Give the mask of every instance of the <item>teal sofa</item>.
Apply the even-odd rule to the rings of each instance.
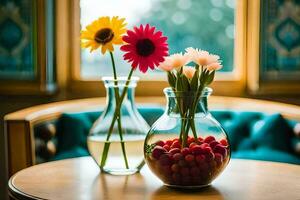
[[[228,134],[232,152],[232,158],[251,159],[300,164],[300,155],[295,152],[295,147],[300,141],[293,133],[293,127],[299,122],[284,119],[279,113],[271,114],[267,114],[260,112],[234,111],[228,110],[214,110],[210,112],[221,124]],[[89,130],[96,119],[100,116],[101,112],[84,112],[80,113],[64,113],[55,123],[57,132],[55,138],[53,139],[57,148],[56,154],[50,160],[58,160],[89,155],[87,148],[86,140]],[[163,114],[164,108],[156,106],[144,106],[138,110],[150,125],[151,125]]]

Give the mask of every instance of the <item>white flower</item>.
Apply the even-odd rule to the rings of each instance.
[[[188,79],[192,79],[196,71],[197,70],[193,67],[187,66],[183,66],[183,72],[182,72]]]
[[[218,62],[214,62],[216,63],[212,63],[210,64],[205,66],[205,69],[209,70],[207,71],[212,71],[221,69],[223,66]]]
[[[218,63],[220,57],[218,56],[219,55],[209,54],[209,52],[195,48],[190,47],[186,49],[186,55],[194,62],[201,66],[205,66],[209,65],[213,63]]]
[[[168,57],[166,57],[164,61],[159,64],[158,68],[164,71],[172,71],[173,69],[172,63],[170,58]]]
[[[164,62],[160,64],[159,68],[165,71],[170,71],[174,69],[179,70],[181,67],[190,62],[189,57],[185,54],[179,53],[175,53],[177,54],[173,54],[167,57],[166,57]]]

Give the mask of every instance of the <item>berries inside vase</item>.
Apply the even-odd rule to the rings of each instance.
[[[230,159],[230,145],[226,133],[222,127],[209,112],[207,108],[207,98],[211,92],[211,88],[205,88],[197,103],[195,115],[191,118],[183,118],[178,111],[178,102],[188,101],[189,97],[178,94],[175,95],[171,88],[164,89],[167,99],[167,107],[164,114],[157,120],[151,128],[146,138],[144,148],[144,154],[146,162],[152,172],[168,186],[184,188],[199,188],[207,186],[225,169]]]

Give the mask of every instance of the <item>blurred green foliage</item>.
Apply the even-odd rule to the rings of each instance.
[[[155,2],[147,16],[142,17],[141,23],[149,23],[156,26],[159,29],[163,31],[164,35],[168,36],[168,41],[171,54],[182,51],[189,46],[206,50],[214,54],[220,55],[224,66],[222,71],[232,71],[233,67],[234,29],[234,8],[232,8],[233,1],[217,0],[158,0],[153,2]]]
[[[188,47],[199,48],[220,56],[224,66],[221,71],[233,71],[234,28],[235,0],[128,0],[125,2],[122,0],[81,0],[81,22],[90,23],[92,19],[95,19],[102,15],[120,15],[125,17],[128,24],[128,28],[148,23],[155,26],[165,34],[168,38],[170,54],[183,51]],[[109,55],[102,56],[98,50],[91,53],[87,49],[82,49],[81,54],[81,75],[85,78],[93,78],[101,76],[111,76],[112,72]],[[122,59],[123,52],[116,48],[114,53],[116,60],[117,70],[119,75],[127,76],[130,69],[130,65]],[[162,73],[158,70],[146,72],[147,74]],[[140,75],[139,72],[135,72],[135,75]]]

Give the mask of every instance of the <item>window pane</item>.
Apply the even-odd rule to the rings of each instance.
[[[81,14],[81,26],[84,27],[92,21],[103,15],[113,16],[116,15],[126,18],[129,28],[135,25],[148,23],[155,26],[164,32],[164,35],[168,36],[168,41],[171,54],[182,51],[187,47],[191,46],[197,48],[208,50],[212,53],[220,55],[223,61],[224,68],[221,71],[233,71],[234,28],[234,18],[235,0],[207,0],[203,1],[195,0],[114,0],[107,1],[103,0],[80,0]],[[112,75],[110,59],[108,54],[102,55],[99,50],[90,54],[88,50],[83,49],[81,57],[81,74],[83,78],[89,78],[107,75]],[[122,60],[122,52],[116,50],[115,53],[118,74],[126,75],[131,66]],[[161,73],[158,69],[146,75]]]

